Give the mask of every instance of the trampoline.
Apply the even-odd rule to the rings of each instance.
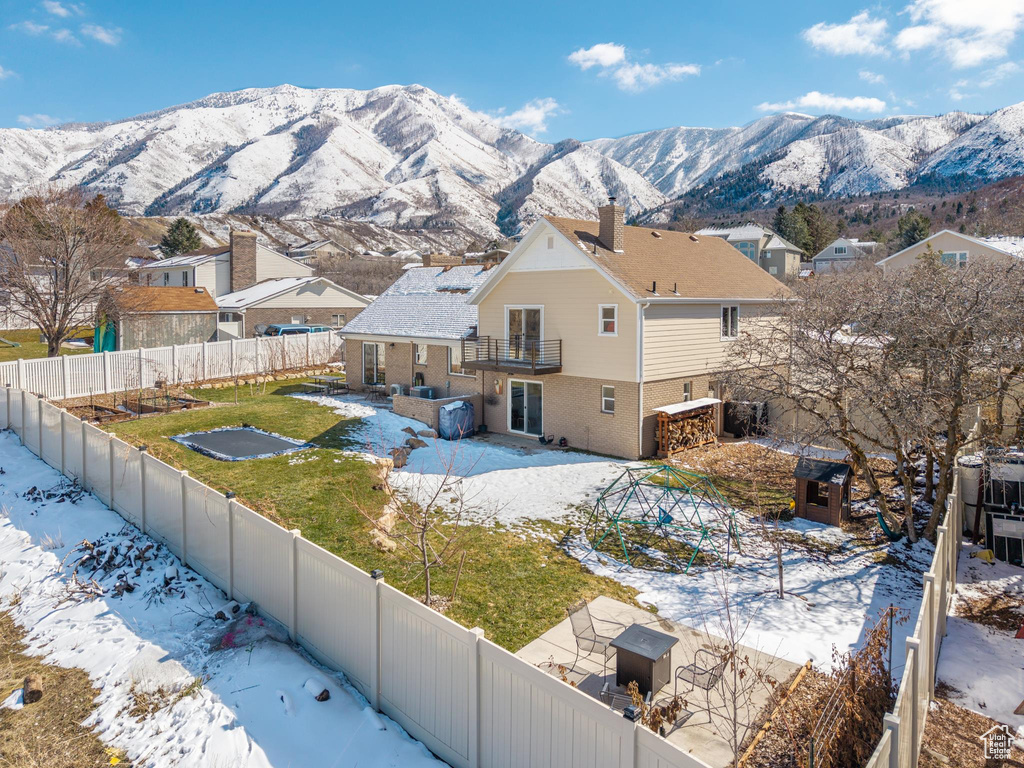
[[[268,458],[294,452],[313,446],[309,443],[258,429],[248,426],[223,428],[209,431],[189,433],[173,436],[171,439],[199,453],[218,460],[227,461],[237,461],[262,458]]]

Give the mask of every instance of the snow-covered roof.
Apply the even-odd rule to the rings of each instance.
[[[1024,237],[1017,236],[998,235],[982,238],[983,242],[1017,257],[1024,257]]]
[[[756,240],[768,234],[772,234],[769,230],[759,225],[752,223],[749,223],[734,227],[720,227],[716,226],[706,227],[694,233],[695,235],[713,236],[725,238],[728,242],[748,240]]]
[[[307,242],[289,249],[290,252],[313,251],[332,243],[333,241],[329,239],[322,239],[320,240]]]
[[[263,301],[284,292],[306,284],[320,281],[326,278],[307,276],[305,277],[290,277],[266,280],[244,289],[217,297],[218,306],[224,309],[243,309]]]
[[[176,256],[169,258],[153,262],[151,266],[166,269],[177,267],[193,267],[215,258],[220,255],[230,253],[230,248],[227,246],[218,248],[205,250]]]
[[[776,234],[772,234],[768,243],[764,246],[763,250],[782,248],[791,251],[801,252],[800,248]]]
[[[931,235],[916,243],[876,262],[877,266],[890,261],[912,249],[927,243],[940,235],[947,234],[975,243],[984,247],[992,248],[1012,256],[1024,258],[1024,238],[1012,236],[995,236],[987,238],[980,238],[951,230],[945,229]]]
[[[406,270],[401,277],[345,326],[342,333],[348,335],[394,336],[403,337],[456,340],[465,337],[477,323],[477,308],[466,303],[473,293],[488,278],[488,270],[480,265],[445,267],[417,267]]]

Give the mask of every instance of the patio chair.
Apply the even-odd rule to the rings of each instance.
[[[627,707],[633,706],[633,698],[627,693],[619,692],[612,690],[612,684],[606,680],[599,694],[599,699],[611,709],[621,712],[625,711]],[[649,691],[645,696],[644,703],[650,707],[652,695]]]
[[[674,695],[678,696],[679,680],[689,684],[688,692],[698,688],[704,691],[707,706],[707,710],[710,716],[710,692],[722,677],[727,661],[708,649],[700,648],[695,653],[693,662],[676,668],[674,678]]]
[[[607,665],[609,660],[615,656],[617,650],[609,644],[614,638],[598,634],[595,629],[586,600],[582,600],[569,606],[567,610],[577,647],[577,654],[570,668],[574,668],[575,663],[579,660],[580,653],[584,652],[588,655],[596,651],[601,651],[603,659],[603,672],[607,675]]]

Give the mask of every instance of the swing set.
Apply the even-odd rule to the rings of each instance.
[[[687,572],[701,552],[712,553],[720,563],[728,567],[733,544],[741,551],[733,510],[707,477],[665,465],[646,465],[628,468],[599,495],[583,532],[595,552],[608,540],[615,551],[621,550],[627,564],[633,566],[643,555],[653,561],[661,561],[677,571]],[[658,549],[652,554],[651,544],[656,540]]]

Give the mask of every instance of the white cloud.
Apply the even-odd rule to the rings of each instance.
[[[529,133],[544,133],[547,129],[547,122],[549,118],[564,111],[554,98],[539,98],[530,101],[518,110],[506,114],[502,109],[496,114],[490,116],[492,120],[503,127],[512,128]]]
[[[859,75],[860,79],[866,82],[877,85],[886,83],[886,80],[884,76],[868,70],[860,70]]]
[[[603,68],[610,67],[625,61],[625,46],[609,42],[596,44],[587,49],[581,48],[570,54],[568,58],[570,62],[577,65],[582,70],[587,70],[594,66],[599,66]]]
[[[12,70],[6,69],[2,66],[0,66],[0,80],[2,80],[14,76],[15,73]]]
[[[982,76],[979,85],[984,88],[989,88],[1005,79],[1021,72],[1022,68],[1017,62],[1005,62],[986,72]]]
[[[73,3],[63,3],[56,0],[44,0],[41,4],[44,9],[51,14],[63,18],[67,18],[73,15],[81,15],[84,11],[81,5]]]
[[[17,122],[26,127],[45,127],[55,125],[62,121],[57,118],[44,114],[37,114],[27,115],[18,115]]]
[[[75,45],[79,45],[80,43],[77,37],[67,29],[58,29],[53,32],[52,37],[59,42]]]
[[[913,25],[902,30],[896,39],[896,44],[904,53],[929,48],[947,56],[954,68],[968,68],[1005,57],[1011,44],[1024,24],[1024,3],[1018,0],[913,0],[906,8]]]
[[[118,28],[105,27],[94,24],[86,24],[81,27],[81,33],[98,41],[107,45],[115,46],[120,42],[121,38],[122,30]]]
[[[820,22],[803,31],[802,36],[815,48],[834,55],[876,55],[885,56],[887,52],[882,43],[887,31],[888,23],[885,19],[873,18],[867,10],[853,16],[847,23],[831,24]]]
[[[49,30],[48,25],[38,24],[31,21],[27,20],[9,25],[9,29],[16,31],[21,31],[31,35],[39,35]]]
[[[759,111],[774,112],[798,109],[805,109],[822,112],[868,112],[877,113],[886,110],[886,102],[876,98],[859,96],[855,97],[845,97],[822,93],[818,91],[812,91],[798,98],[783,102],[765,102],[756,106]]]
[[[612,78],[621,90],[638,92],[663,82],[677,80],[690,76],[700,75],[701,69],[700,65],[676,63],[657,64],[632,61],[627,54],[625,46],[614,43],[601,43],[588,48],[580,48],[568,56],[568,60],[584,71],[599,66],[599,76]]]

